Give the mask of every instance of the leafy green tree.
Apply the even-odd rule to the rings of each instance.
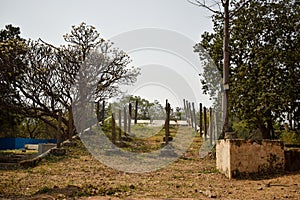
[[[18,134],[16,135],[17,137],[32,138],[51,139],[56,138],[56,134],[57,130],[51,126],[44,122],[39,119],[35,118],[24,117],[20,123],[18,127]],[[53,123],[55,123],[55,119],[48,119],[53,121]]]
[[[11,137],[17,134],[17,127],[21,119],[18,113],[18,109],[15,109],[15,101],[18,97],[18,93],[14,83],[24,72],[26,64],[23,59],[27,51],[27,46],[24,39],[20,37],[20,29],[11,25],[6,25],[4,29],[0,31],[0,89],[0,132],[2,136],[9,136]]]
[[[165,119],[165,111],[163,106],[156,99],[154,102],[150,102],[150,101],[139,96],[127,95],[125,95],[117,101],[112,105],[114,113],[118,113],[118,110],[123,110],[126,105],[127,108],[129,103],[133,104],[132,105],[132,117],[134,117],[135,111],[135,107],[136,101],[138,102],[138,106],[137,119],[140,120],[158,120]]]
[[[138,103],[138,119],[145,120],[151,119],[150,118],[150,111],[151,107],[152,107],[156,104],[149,102],[151,101],[149,101],[138,96],[131,96],[130,98],[130,102],[132,102],[134,106],[134,104],[137,99]]]
[[[202,7],[214,13],[217,18],[221,19],[223,23],[222,26],[223,35],[222,33],[223,41],[222,39],[223,45],[223,51],[222,49],[223,57],[222,77],[223,83],[222,88],[223,92],[223,96],[221,96],[217,93],[216,101],[218,101],[222,98],[223,113],[224,117],[224,122],[223,129],[221,137],[224,137],[225,132],[229,131],[229,101],[230,67],[230,51],[229,47],[230,35],[230,22],[233,17],[251,0],[241,0],[237,1],[231,0],[214,0],[210,1],[200,0],[187,0],[191,3],[197,6]],[[204,89],[204,93],[208,89],[205,84]],[[208,74],[212,74],[213,70]],[[198,48],[199,51],[199,45]],[[208,83],[210,82],[205,82]]]
[[[150,105],[149,112],[149,116],[151,120],[165,120],[166,116],[165,112],[165,108],[162,106],[158,100],[153,100],[155,101],[151,104]]]
[[[299,83],[300,75],[300,67],[299,69],[300,55],[299,34],[300,26],[299,22],[300,10],[299,6],[294,5],[291,1],[285,0],[262,1],[257,0],[248,2],[245,6],[240,9],[232,19],[230,26],[231,33],[230,42],[231,78],[231,109],[235,116],[259,128],[264,138],[270,138],[274,132],[273,127],[274,121],[283,121],[288,113],[293,112],[297,106],[297,102],[300,98],[300,87]],[[207,33],[203,34],[201,44],[212,54],[212,58],[218,63],[221,57],[219,50],[220,44],[220,34],[222,26],[222,20],[216,14],[213,18],[216,32],[211,34]],[[211,78],[207,77],[206,82],[213,84]]]

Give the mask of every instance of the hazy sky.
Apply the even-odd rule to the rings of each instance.
[[[69,32],[72,25],[77,25],[84,22],[95,26],[103,38],[108,39],[117,37],[122,33],[134,30],[146,28],[156,28],[170,30],[182,35],[188,38],[195,43],[199,41],[200,36],[203,32],[212,30],[212,25],[209,12],[204,9],[192,5],[185,0],[46,0],[0,0],[0,24],[2,29],[7,24],[12,24],[21,27],[22,37],[36,39],[41,38],[46,41],[55,45],[59,45],[64,43],[62,35]],[[170,77],[170,81],[165,83],[173,85],[164,85],[164,87],[160,87],[161,83],[155,78],[152,90],[148,83],[147,89],[148,97],[159,99],[166,98],[168,92],[177,93],[170,88],[174,87],[183,90],[181,86],[187,84],[181,82],[182,78],[186,80],[193,89],[199,103],[200,85],[198,72],[181,67],[182,68],[166,75]],[[170,69],[178,67],[175,61],[178,57],[167,63],[161,63],[163,58],[152,64],[150,58],[157,54],[157,50],[144,52],[139,52],[132,56],[137,59],[132,64],[141,66],[152,66],[157,71],[153,70],[150,76],[155,77],[155,73],[165,73],[165,68],[160,72],[155,66],[163,65]],[[182,49],[190,48],[189,53],[193,55],[193,45],[189,44]],[[189,73],[180,78],[174,77],[176,73],[182,74]],[[164,95],[163,88],[169,88]],[[164,57],[165,52],[156,57]],[[149,71],[150,68],[145,69],[142,67],[142,71]],[[146,92],[140,89],[141,94]],[[178,88],[176,85],[182,83]],[[175,40],[170,42],[176,43]],[[143,79],[142,75],[139,79]]]

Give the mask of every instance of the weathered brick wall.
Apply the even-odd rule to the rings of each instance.
[[[232,178],[252,174],[258,174],[273,173],[281,171],[284,171],[285,162],[284,153],[284,146],[282,141],[274,140],[269,140],[255,141],[255,142],[237,139],[232,139],[228,140],[218,140],[216,149],[217,159],[217,168],[220,172],[225,174],[227,177]]]
[[[299,171],[300,169],[300,151],[299,147],[298,149],[294,148],[296,149],[289,149],[285,150],[285,170],[290,171]]]

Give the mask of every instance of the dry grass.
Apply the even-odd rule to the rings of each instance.
[[[167,167],[154,172],[135,174],[121,172],[110,168],[104,165],[92,157],[78,139],[76,147],[67,147],[67,155],[62,157],[57,157],[51,156],[44,160],[35,168],[11,170],[0,170],[0,197],[10,198],[31,199],[47,195],[59,199],[71,199],[83,196],[105,196],[123,198],[181,198],[204,199],[208,198],[210,193],[215,195],[221,199],[270,199],[279,198],[300,199],[300,174],[290,174],[274,176],[263,180],[229,180],[221,174],[218,173],[215,167],[215,160],[211,158],[199,159],[198,152],[202,143],[202,139],[196,136],[188,151],[176,161]],[[151,141],[163,142],[157,138]],[[272,183],[266,187],[267,183]]]
[[[0,150],[0,155],[15,154],[30,154],[28,155],[32,154],[36,154],[39,152],[36,150],[28,150],[24,151],[24,150],[17,149],[15,150]]]

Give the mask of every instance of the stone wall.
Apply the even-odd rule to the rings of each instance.
[[[286,149],[285,152],[285,162],[286,160],[285,166],[285,170],[290,171],[299,171],[300,169],[300,148],[296,149],[297,148],[293,149],[292,148],[290,149]]]
[[[250,141],[236,139],[217,140],[216,153],[217,161],[217,168],[220,172],[225,174],[227,177],[232,178],[246,176],[253,174],[259,174],[274,173],[284,171],[285,163],[284,150],[284,146],[282,141],[274,140]]]

